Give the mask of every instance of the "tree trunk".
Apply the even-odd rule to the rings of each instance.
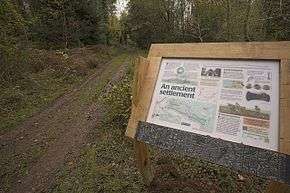
[[[243,26],[244,35],[244,40],[246,41],[250,41],[249,32],[249,21],[250,13],[252,5],[252,0],[249,0],[247,1],[246,10],[244,22],[244,28]]]
[[[229,43],[232,39],[231,28],[231,9],[230,0],[227,0],[226,3],[226,16],[227,32],[227,40]]]

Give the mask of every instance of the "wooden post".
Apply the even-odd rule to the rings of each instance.
[[[132,111],[130,119],[127,128],[126,135],[134,139],[134,146],[137,166],[139,171],[142,176],[143,180],[146,185],[150,185],[154,177],[151,165],[149,150],[146,144],[142,142],[137,141],[134,137],[136,133],[136,129],[138,125],[138,121],[144,120],[145,122],[146,117],[146,113],[142,107],[142,96],[144,96],[144,90],[141,84],[143,83],[146,77],[147,73],[148,65],[149,63],[147,59],[139,57],[135,64],[135,69],[133,89],[132,104]]]
[[[147,72],[147,68],[149,64],[148,60],[142,57],[140,57],[136,60],[135,64],[135,68],[132,93],[132,106],[131,115],[130,117],[125,135],[133,139],[135,138],[136,130],[138,125],[138,121],[145,120],[144,117],[144,111],[143,111],[141,106],[143,94],[144,90],[141,84],[143,83],[146,77]]]
[[[286,154],[290,155],[290,128],[289,126],[290,108],[290,60],[288,59],[281,59],[280,64],[280,118],[280,146],[279,151]],[[270,182],[267,188],[266,193],[290,193],[290,186],[277,182]]]
[[[146,144],[142,142],[135,140],[134,145],[136,157],[137,165],[138,169],[142,176],[144,182],[147,186],[150,185],[154,177],[154,176],[151,165],[150,157],[148,148]]]

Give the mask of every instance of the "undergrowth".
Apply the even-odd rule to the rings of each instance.
[[[126,74],[126,75],[122,81],[118,84],[113,86],[112,90],[105,96],[99,99],[101,103],[105,106],[107,110],[106,115],[103,119],[102,122],[104,124],[123,131],[127,124],[130,115],[131,109],[131,93],[132,87],[131,88],[132,78],[133,77],[131,67]]]

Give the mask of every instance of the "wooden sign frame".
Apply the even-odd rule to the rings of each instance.
[[[148,58],[139,58],[136,65],[135,76],[133,91],[132,111],[126,132],[126,136],[130,138],[135,139],[137,128],[139,121],[146,121],[150,106],[155,86],[157,80],[162,58],[201,59],[232,59],[236,60],[240,59],[245,60],[275,60],[280,62],[280,70],[279,74],[280,78],[279,109],[279,152],[290,155],[290,71],[290,42],[252,42],[250,43],[203,43],[181,44],[153,44],[150,49]],[[153,173],[151,168],[148,149],[145,143],[135,140],[135,147],[138,166],[146,184],[150,183],[153,178]],[[282,191],[282,184],[278,183],[272,183],[269,187],[269,192],[278,187]]]

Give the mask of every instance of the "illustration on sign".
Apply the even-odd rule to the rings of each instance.
[[[159,74],[148,116],[147,121],[155,124],[183,130],[222,139],[262,148],[274,150],[278,151],[278,121],[279,99],[279,63],[274,61],[228,60],[177,59],[163,59],[161,65]]]

